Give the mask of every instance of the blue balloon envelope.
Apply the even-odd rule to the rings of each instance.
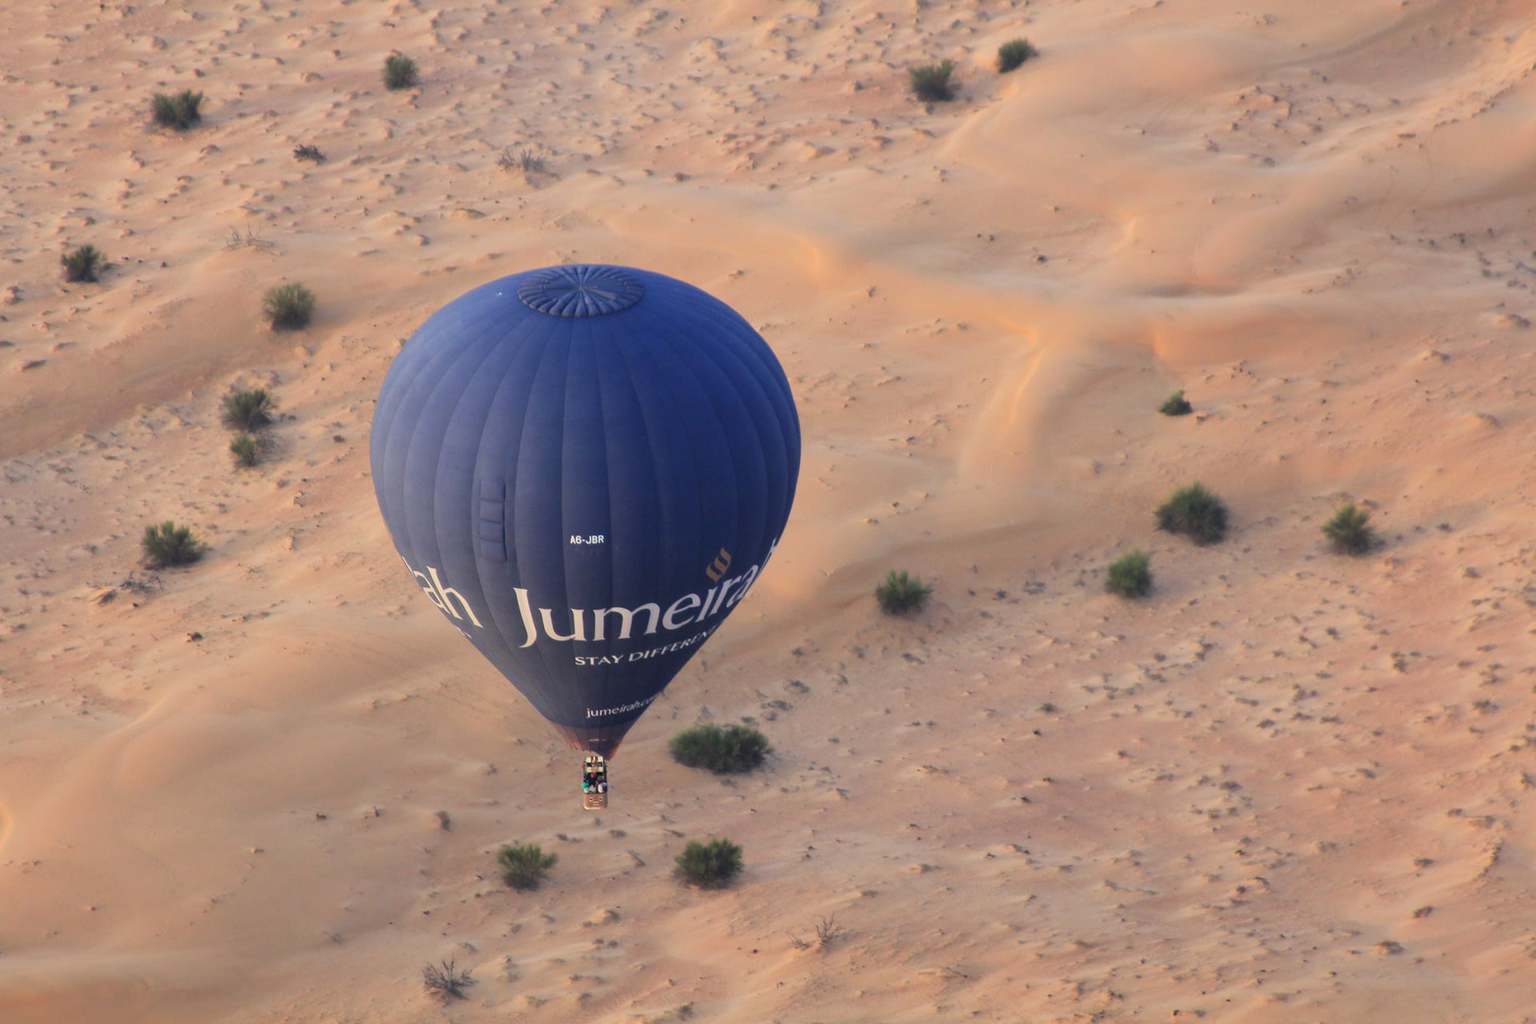
[[[570,265],[524,272],[473,289],[430,316],[394,359],[380,394],[371,433],[371,466],[377,499],[394,544],[426,597],[576,747],[610,757],[635,721],[750,591],[773,552],[791,510],[800,459],[799,423],[789,384],[769,345],[733,309],[691,285],[657,273],[616,266]]]

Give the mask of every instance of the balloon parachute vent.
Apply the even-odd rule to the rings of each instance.
[[[565,318],[578,318],[600,316],[621,312],[637,303],[644,296],[644,286],[635,276],[620,268],[597,265],[570,265],[546,269],[532,275],[518,289],[518,299],[531,309],[548,315]]]

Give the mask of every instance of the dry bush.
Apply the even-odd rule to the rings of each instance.
[[[445,1003],[454,999],[466,998],[466,989],[476,983],[468,969],[460,970],[456,968],[456,961],[449,959],[438,965],[428,964],[423,968],[422,974],[423,986],[427,993]]]
[[[503,171],[519,171],[525,174],[541,174],[547,171],[547,159],[531,147],[509,147],[504,148],[498,158],[497,165]]]

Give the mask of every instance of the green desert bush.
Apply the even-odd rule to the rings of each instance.
[[[1030,59],[1038,55],[1038,51],[1027,39],[1017,38],[1001,45],[997,53],[997,69],[999,73],[1008,73],[1017,68]]]
[[[1183,389],[1172,393],[1162,404],[1159,408],[1160,413],[1167,416],[1181,416],[1189,414],[1192,410],[1192,405],[1186,400]]]
[[[275,404],[270,394],[264,388],[235,390],[224,397],[222,408],[222,423],[227,428],[244,432],[258,431],[272,423]]]
[[[190,564],[199,560],[206,550],[204,545],[198,540],[189,527],[176,525],[172,520],[147,527],[142,539],[142,550],[145,563],[151,568],[157,569]]]
[[[250,434],[242,433],[232,440],[229,449],[234,458],[236,465],[241,468],[254,468],[260,461],[260,447],[256,439]]]
[[[1350,503],[1340,508],[1323,527],[1323,533],[1336,552],[1354,555],[1365,554],[1377,543],[1377,535],[1369,524],[1370,512]]]
[[[674,760],[686,766],[704,768],[718,774],[746,772],[760,766],[771,748],[766,737],[757,730],[743,725],[733,724],[722,727],[713,723],[690,727],[673,736],[668,748]]]
[[[293,153],[294,159],[316,163],[323,163],[326,159],[322,151],[316,146],[309,144],[301,144],[294,148]]]
[[[456,966],[456,960],[444,960],[440,965],[427,964],[423,969],[422,977],[424,990],[430,995],[444,1003],[466,997],[465,989],[476,983],[469,969],[459,970]]]
[[[883,582],[876,587],[875,595],[882,611],[890,615],[899,615],[922,610],[932,592],[932,587],[904,571],[891,570]]]
[[[1152,575],[1150,569],[1150,555],[1144,551],[1134,550],[1120,557],[1110,564],[1107,571],[1106,588],[1108,592],[1129,598],[1139,598],[1148,595],[1152,588]]]
[[[87,282],[97,282],[99,273],[105,267],[104,254],[93,245],[87,244],[68,251],[61,258],[61,264],[64,269],[65,280],[72,283]]]
[[[498,852],[497,859],[504,881],[515,890],[524,891],[536,889],[544,880],[549,869],[554,866],[558,859],[554,853],[546,853],[536,844],[503,845]]]
[[[1157,527],[1168,532],[1186,535],[1198,544],[1205,545],[1216,543],[1224,539],[1227,527],[1228,511],[1223,502],[1198,482],[1175,491],[1156,511]]]
[[[273,329],[298,329],[307,326],[311,320],[315,304],[315,295],[301,283],[291,282],[272,287],[265,294],[263,302],[264,314]]]
[[[676,860],[676,874],[685,883],[703,888],[721,888],[729,884],[742,869],[742,847],[726,839],[717,839],[709,842],[690,841]]]
[[[388,90],[399,90],[409,88],[418,83],[418,67],[414,60],[402,54],[395,53],[387,57],[384,63],[383,80]]]
[[[939,102],[952,100],[954,96],[954,86],[951,78],[956,66],[951,59],[940,62],[917,66],[909,68],[909,85],[914,96],[926,102]]]
[[[203,93],[184,90],[175,94],[156,93],[152,101],[152,114],[154,122],[158,126],[171,128],[177,131],[185,131],[201,121],[200,106],[204,97]]]

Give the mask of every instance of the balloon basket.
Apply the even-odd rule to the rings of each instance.
[[[587,753],[584,759],[584,766],[582,784],[583,808],[589,811],[605,810],[608,805],[608,771],[606,759],[599,754]]]

